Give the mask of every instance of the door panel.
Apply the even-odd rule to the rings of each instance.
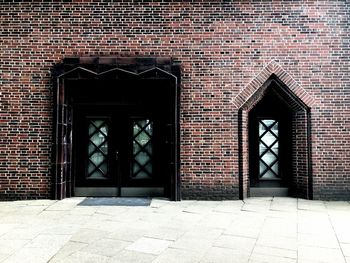
[[[75,191],[77,195],[99,196],[111,196],[154,195],[164,195],[164,180],[161,175],[162,170],[159,151],[162,147],[162,137],[161,135],[162,125],[160,120],[135,109],[106,106],[100,106],[96,112],[96,107],[82,106],[76,108],[75,147],[76,187]]]

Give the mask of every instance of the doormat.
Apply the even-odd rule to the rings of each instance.
[[[123,198],[125,197],[113,198],[114,197],[109,198],[105,197],[107,198],[86,198],[81,202],[77,205],[82,206],[150,206],[151,202],[151,198]]]

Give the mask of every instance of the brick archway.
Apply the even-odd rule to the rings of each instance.
[[[268,90],[272,90],[293,110],[292,127],[292,177],[291,193],[293,196],[311,199],[313,198],[312,183],[312,167],[311,144],[311,109],[314,104],[314,99],[279,65],[275,61],[271,61],[248,85],[244,87],[238,95],[234,99],[233,103],[238,111],[238,139],[239,143],[238,147],[239,155],[239,177],[240,199],[250,196],[249,167],[249,160],[248,115],[251,109],[264,97]]]

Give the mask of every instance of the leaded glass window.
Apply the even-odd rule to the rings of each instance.
[[[148,119],[137,120],[133,121],[133,155],[132,162],[131,177],[134,179],[148,179],[152,177],[153,169],[153,122]]]
[[[270,119],[264,119],[259,121],[259,175],[260,179],[275,180],[280,178],[279,171],[279,125],[278,121]]]
[[[88,126],[88,133],[89,139],[87,152],[88,156],[88,162],[86,175],[87,179],[106,179],[108,176],[108,142],[108,126],[106,120],[100,119],[90,119]]]

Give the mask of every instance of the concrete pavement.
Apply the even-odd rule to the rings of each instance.
[[[170,263],[174,262],[205,263],[214,262],[289,263],[314,263],[319,262],[350,263],[350,202],[327,202],[288,198],[252,198],[241,201],[190,201],[172,202],[160,199],[153,199],[150,206],[83,206],[77,205],[85,198],[70,198],[60,201],[47,200],[0,202],[0,262],[121,262],[163,262]]]

